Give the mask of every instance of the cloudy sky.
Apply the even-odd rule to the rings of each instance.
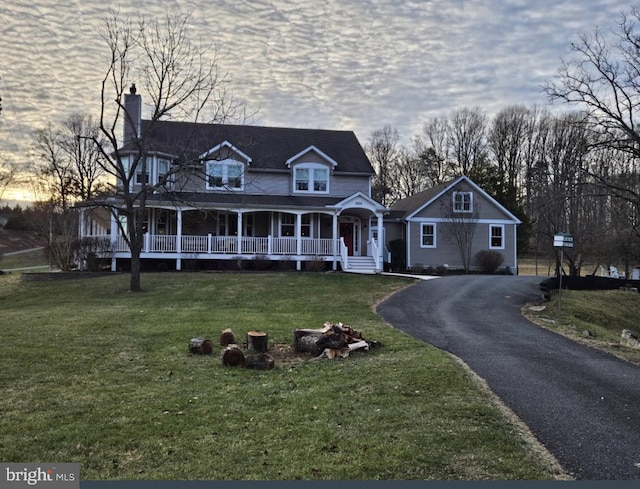
[[[562,57],[571,57],[570,44],[581,33],[590,33],[597,25],[604,30],[612,29],[621,12],[630,10],[630,3],[614,0],[321,0],[131,0],[121,3],[98,0],[2,0],[0,7],[0,95],[3,109],[0,115],[0,154],[24,154],[33,128],[63,119],[73,112],[97,112],[100,92],[99,78],[104,74],[105,43],[97,33],[111,6],[125,13],[161,16],[169,9],[192,14],[191,38],[214,40],[228,53],[222,66],[229,71],[234,93],[257,113],[255,123],[266,125],[353,130],[364,145],[373,130],[389,124],[398,129],[406,142],[417,132],[422,121],[464,107],[480,107],[489,115],[512,104],[548,104],[539,87],[557,74]]]

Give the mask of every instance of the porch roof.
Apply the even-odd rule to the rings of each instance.
[[[147,202],[148,206],[163,205],[181,206],[211,208],[221,207],[256,208],[318,209],[333,206],[342,201],[345,197],[329,197],[290,195],[272,195],[235,193],[231,192],[219,193],[178,192],[155,194],[149,198]]]

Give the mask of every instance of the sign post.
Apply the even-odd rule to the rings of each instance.
[[[558,308],[558,322],[560,321],[561,315],[561,302],[562,280],[563,271],[564,253],[564,247],[573,248],[573,238],[570,234],[566,233],[559,233],[554,236],[554,242],[553,246],[556,248],[560,248],[560,256],[559,279],[559,285]]]

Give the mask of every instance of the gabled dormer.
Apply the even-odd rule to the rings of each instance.
[[[199,160],[203,162],[206,179],[206,190],[240,191],[244,190],[245,175],[248,167],[252,163],[252,158],[240,150],[228,141],[225,141],[216,146],[199,156]]]
[[[338,164],[335,160],[323,152],[313,145],[311,145],[290,158],[284,164],[291,169],[292,187],[293,193],[312,194],[328,194],[330,190],[331,175]]]

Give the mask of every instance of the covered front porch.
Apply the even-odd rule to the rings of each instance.
[[[382,229],[382,208],[369,198],[359,195],[353,199],[349,198],[335,205],[312,209],[207,208],[157,205],[148,208],[141,260],[174,260],[176,270],[182,270],[185,263],[206,260],[262,260],[295,262],[296,269],[300,270],[305,262],[326,262],[330,269],[366,273],[377,273],[383,270],[383,254],[378,244],[375,229]],[[127,242],[121,231],[125,228],[123,218],[102,208],[84,209],[80,222],[80,235],[85,238],[108,241],[112,270],[118,270],[118,261],[130,259],[131,255]]]

